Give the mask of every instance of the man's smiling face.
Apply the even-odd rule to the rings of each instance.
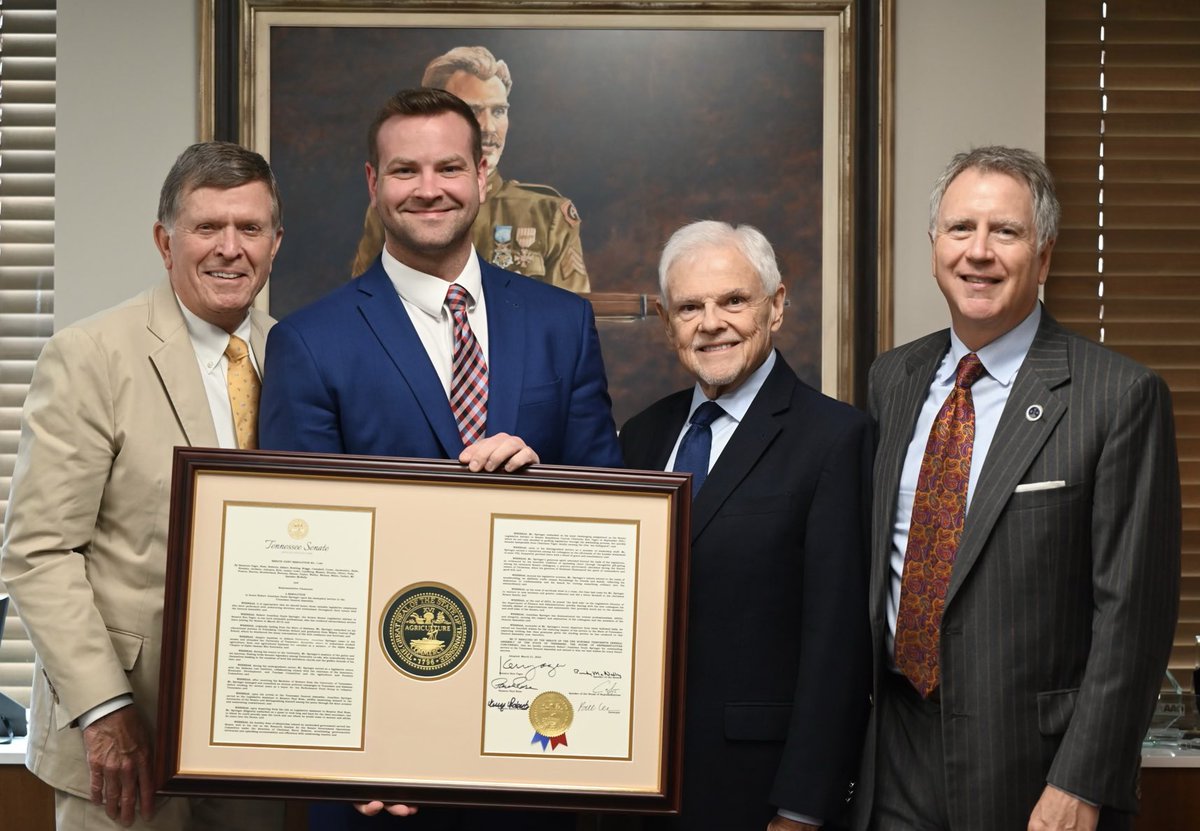
[[[486,160],[475,163],[471,128],[457,112],[445,112],[430,116],[395,116],[382,123],[377,138],[379,169],[366,165],[369,192],[384,228],[388,251],[401,262],[425,272],[451,280],[459,273],[471,250],[470,231],[486,190]]]
[[[659,305],[658,310],[666,325],[668,338],[684,367],[697,378],[706,396],[712,400],[736,389],[764,362],[772,347],[772,335],[781,324],[785,293],[781,284],[772,295],[766,295],[761,278],[747,259],[734,246],[708,246],[681,258],[670,267],[667,279],[667,307]]]
[[[170,228],[156,222],[154,237],[175,292],[185,307],[202,319],[231,332],[242,322],[249,307],[267,280],[282,237],[282,228],[275,227],[270,190],[264,182],[255,181],[231,188],[199,187],[185,194]]]
[[[1054,241],[1047,243],[1043,251],[1038,252],[1032,193],[1027,185],[1009,175],[968,169],[959,174],[948,186],[942,198],[932,245],[933,274],[949,306],[955,331],[969,348],[976,351],[1014,328],[1032,311],[1038,300],[1038,291],[1047,276]]]

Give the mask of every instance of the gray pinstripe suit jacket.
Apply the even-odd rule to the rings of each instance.
[[[1179,477],[1170,397],[1165,383],[1148,369],[1063,328],[1044,311],[1038,333],[1019,372],[976,486],[951,578],[942,626],[942,729],[951,827],[979,831],[1022,828],[1046,783],[1120,811],[1134,811],[1140,746],[1166,666],[1178,608],[1181,520]],[[884,653],[891,535],[903,460],[935,368],[949,346],[948,329],[881,355],[870,370],[870,405],[880,433],[876,460],[871,573],[871,621],[878,696],[880,673],[889,671]],[[865,823],[873,790],[876,729],[874,714],[868,732],[857,817]],[[1015,492],[1019,484],[1064,481],[1065,487]]]

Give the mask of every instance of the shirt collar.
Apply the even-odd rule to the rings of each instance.
[[[440,319],[449,285],[445,280],[415,269],[401,262],[391,255],[385,247],[382,253],[382,266],[402,299],[432,317]],[[462,271],[452,282],[457,283],[469,294],[468,308],[473,309],[482,295],[481,271],[474,246]]]
[[[176,294],[176,299],[183,316],[196,356],[203,366],[214,367],[224,355],[230,339],[230,333],[196,315],[183,304]],[[248,312],[233,334],[239,337],[249,345],[251,329],[250,316]]]
[[[1005,388],[1012,383],[1031,346],[1039,327],[1042,312],[1040,301],[1020,324],[976,352],[988,375]],[[946,362],[940,367],[938,380],[944,383],[950,383],[955,375],[958,363],[970,351],[951,328],[951,361]]]
[[[764,361],[745,381],[732,391],[720,396],[715,400],[727,414],[740,423],[776,363],[776,354],[773,349]],[[689,418],[701,404],[708,400],[697,382],[694,388],[691,406],[689,410]]]

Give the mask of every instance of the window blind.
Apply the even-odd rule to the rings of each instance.
[[[0,524],[6,508],[19,436],[20,412],[36,358],[53,329],[53,290],[56,12],[54,0],[0,0]],[[33,648],[11,604],[0,648],[0,691],[28,706],[33,660]]]
[[[1184,512],[1181,609],[1170,666],[1179,681],[1188,687],[1196,657],[1195,637],[1200,633],[1200,76],[1200,3],[1190,0],[1055,0],[1047,3],[1046,154],[1063,206],[1063,220],[1045,293],[1047,307],[1063,324],[1155,369],[1171,387],[1176,421]]]

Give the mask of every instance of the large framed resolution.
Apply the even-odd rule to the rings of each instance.
[[[539,466],[513,474],[472,474],[455,462],[180,448],[175,456],[156,765],[162,794],[264,796],[655,812],[679,810],[689,505],[687,475]]]

